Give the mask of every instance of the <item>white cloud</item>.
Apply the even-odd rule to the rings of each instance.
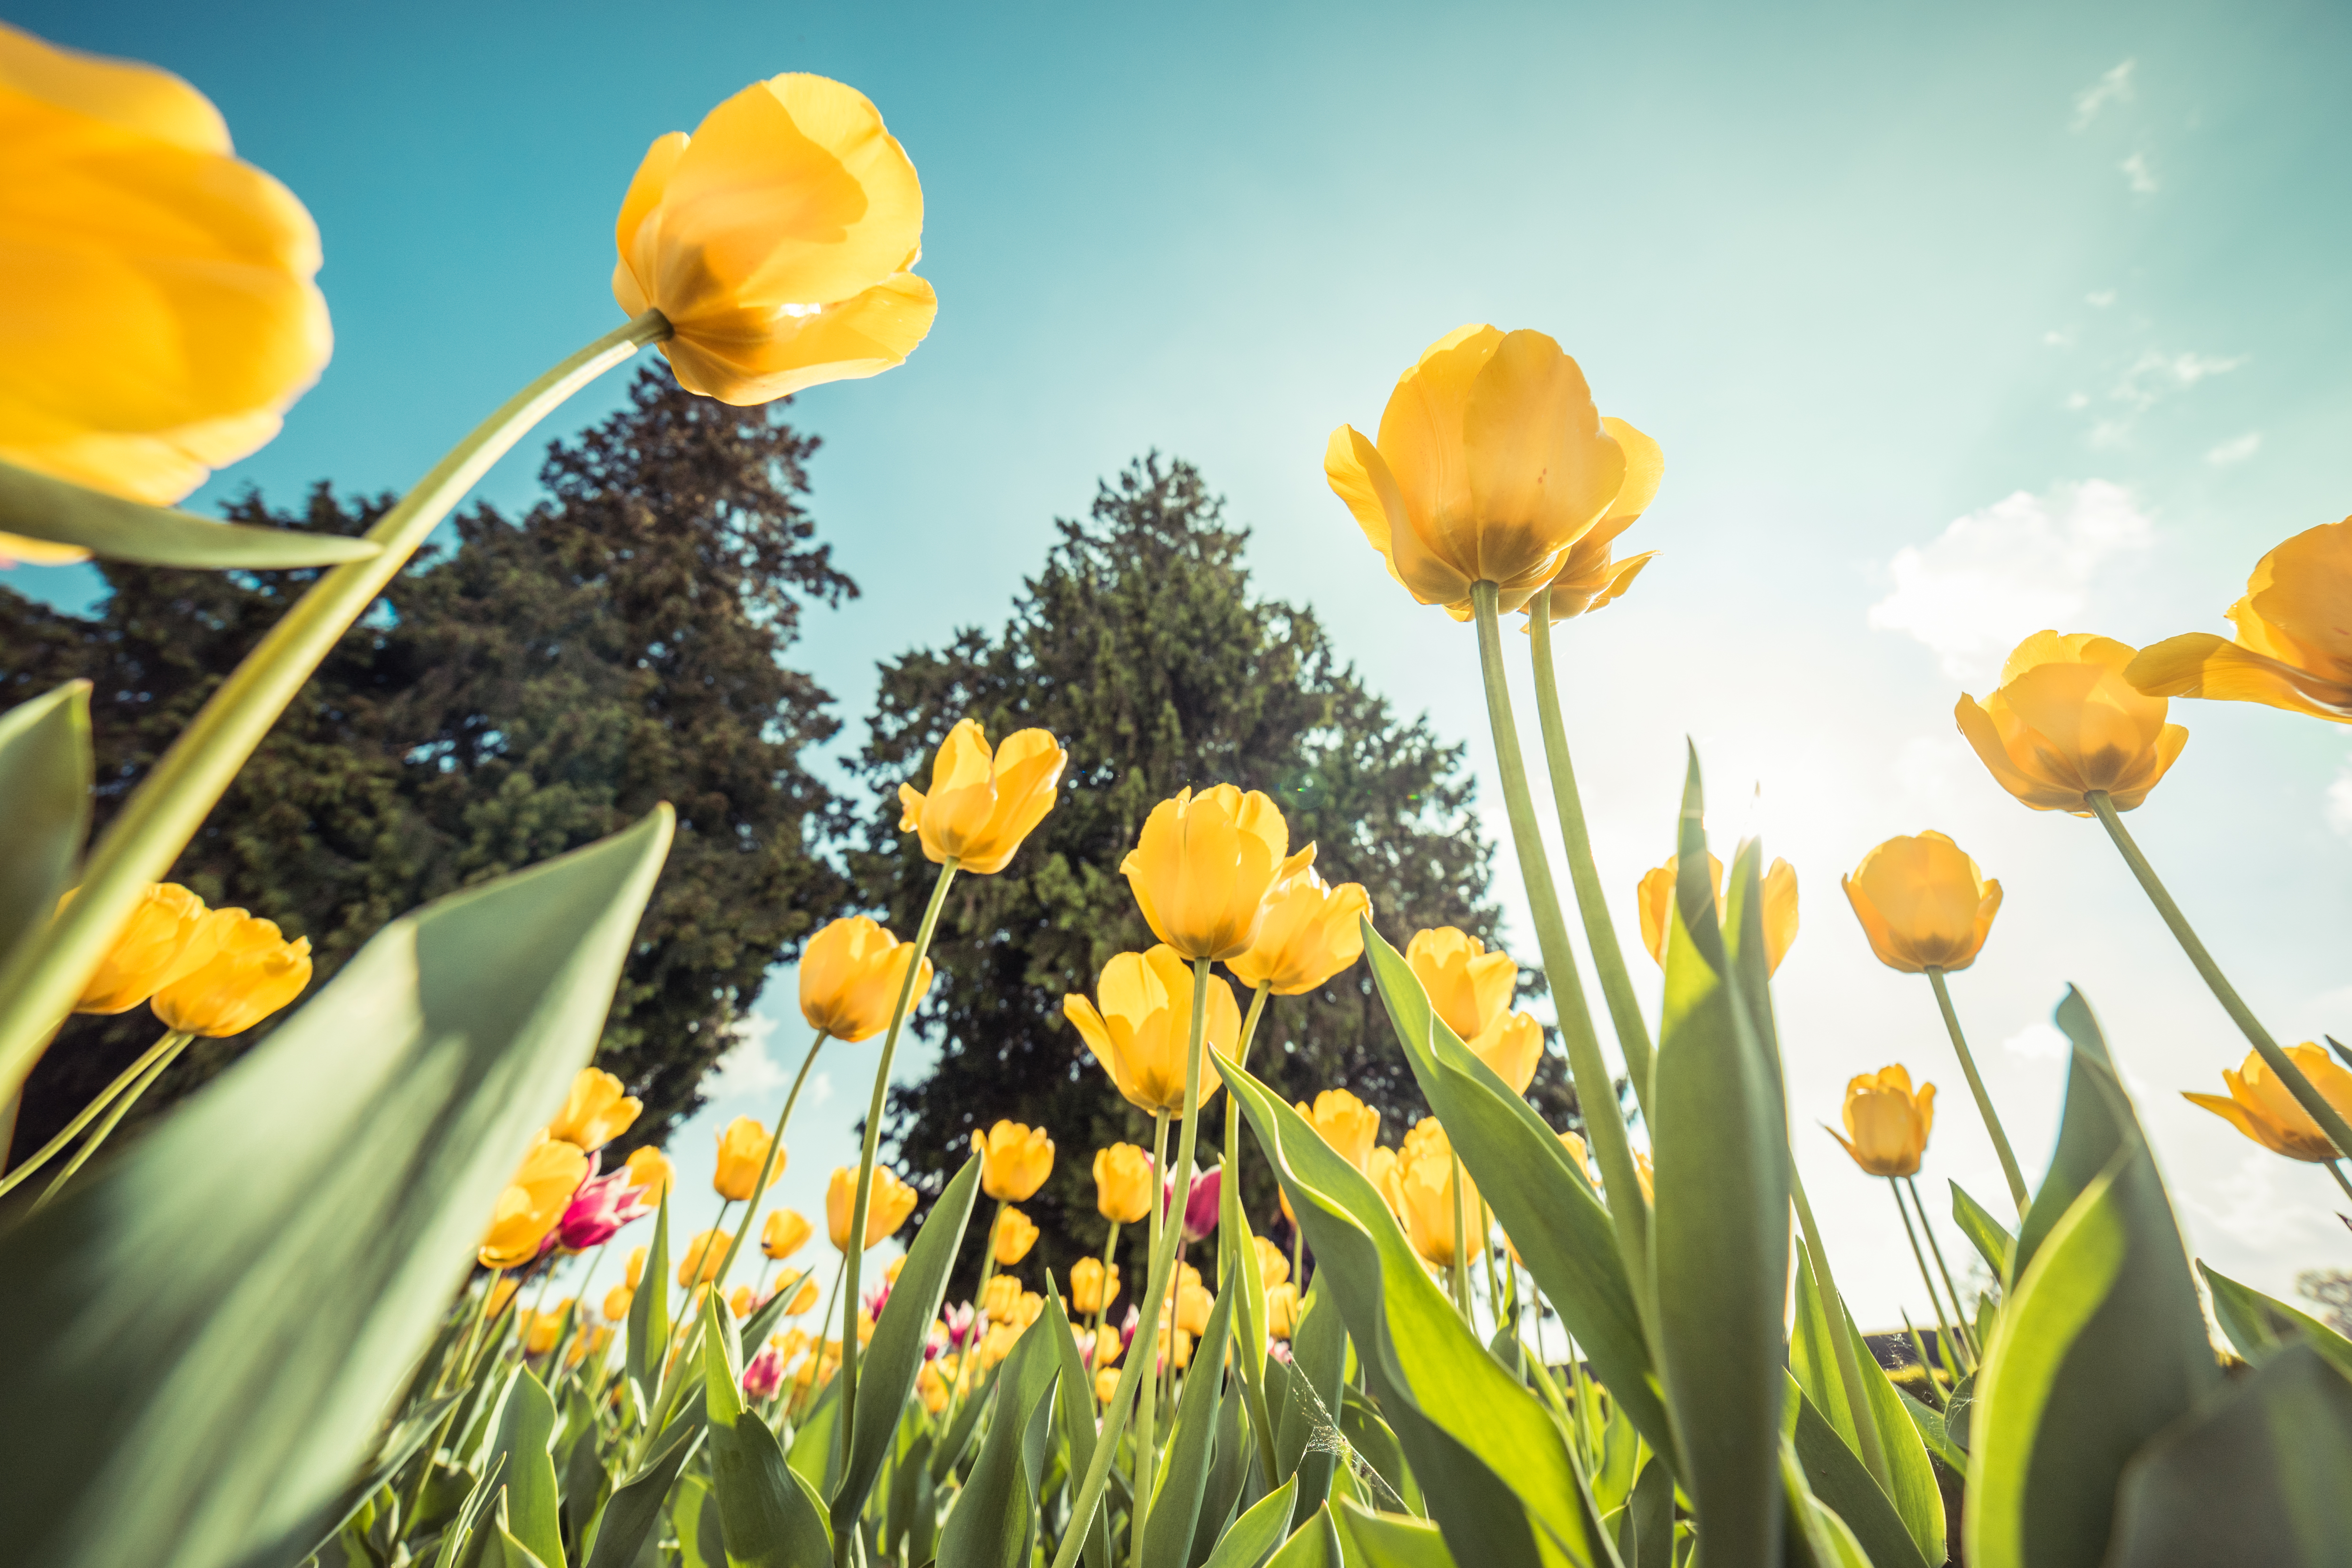
[[[2339,770],[2326,793],[2325,814],[2329,826],[2340,835],[2352,839],[2352,762],[2347,762]]]
[[[1873,629],[1903,631],[1937,654],[1946,673],[1957,679],[1989,679],[2016,641],[2045,626],[2064,629],[2082,616],[2093,582],[2151,545],[2152,526],[2123,488],[2106,480],[2057,485],[2042,497],[2021,491],[1953,521],[1927,544],[1904,547],[1887,563],[1892,590],[1867,611]]]
[[[2048,346],[2065,348],[2073,347],[2076,337],[2074,329],[2068,328],[2062,330],[2052,330],[2045,331],[2043,342]]]
[[[2105,309],[2114,304],[2118,297],[2116,289],[2107,289],[2092,292],[2085,297],[2085,301],[2095,309]]]
[[[2216,466],[2227,466],[2244,461],[2253,456],[2260,448],[2262,438],[2261,432],[2250,432],[2215,446],[2206,453],[2206,461]]]
[[[2051,1023],[2034,1021],[2000,1042],[2003,1052],[2025,1060],[2042,1062],[2061,1062],[2070,1059],[2071,1044],[2067,1037]]]
[[[786,1086],[790,1075],[767,1052],[767,1043],[776,1031],[776,1020],[763,1015],[751,1014],[737,1020],[732,1030],[736,1042],[719,1058],[706,1091],[712,1100],[768,1094]]]
[[[2107,105],[2130,102],[2136,95],[2132,79],[2137,60],[2127,58],[2102,75],[2097,81],[2075,94],[2073,129],[2078,132],[2087,128]]]
[[[2160,188],[2144,153],[2134,152],[2118,164],[2119,170],[2125,174],[2128,187],[2134,194],[2147,195],[2156,193]]]

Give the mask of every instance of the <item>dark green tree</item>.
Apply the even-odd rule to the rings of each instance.
[[[598,1058],[647,1103],[626,1144],[659,1140],[698,1103],[697,1086],[772,967],[839,904],[844,884],[810,849],[836,801],[802,758],[837,729],[825,692],[783,663],[807,603],[833,604],[856,590],[814,537],[805,467],[818,442],[782,422],[779,406],[738,409],[680,391],[662,369],[641,373],[625,407],[573,439],[551,444],[541,477],[547,497],[519,521],[483,505],[456,520],[457,542],[405,572],[334,652],[254,757],[172,873],[210,900],[249,907],[313,942],[320,984],[387,920],[434,897],[545,858],[615,830],[665,799],[678,810],[678,836],[623,980]],[[101,826],[227,672],[309,584],[313,573],[213,574],[108,565],[110,595],[86,619],[0,591],[1,696],[13,702],[77,674],[92,678]],[[118,1019],[73,1019],[31,1079],[14,1143],[18,1153],[38,1145],[158,1031],[142,1008]],[[321,483],[299,515],[278,514],[251,493],[228,509],[237,520],[350,533],[368,527],[389,500],[339,500]],[[194,1047],[139,1108],[149,1115],[235,1059],[249,1037]]]
[[[1042,1228],[1037,1256],[1058,1274],[1102,1244],[1089,1164],[1095,1149],[1122,1140],[1150,1147],[1150,1121],[1118,1097],[1061,1013],[1064,994],[1092,989],[1108,958],[1153,941],[1118,868],[1152,806],[1181,788],[1228,782],[1267,792],[1286,811],[1294,847],[1314,840],[1326,879],[1366,885],[1379,928],[1401,943],[1417,928],[1451,923],[1493,941],[1499,915],[1488,894],[1493,847],[1478,832],[1462,746],[1442,743],[1424,720],[1402,721],[1339,658],[1311,610],[1254,595],[1242,559],[1246,540],[1192,465],[1151,455],[1102,486],[1087,520],[1056,521],[1060,538],[1000,633],[965,629],[950,645],[887,663],[858,769],[877,797],[862,849],[848,858],[860,897],[902,935],[914,931],[937,870],[898,826],[898,784],[927,786],[930,755],[958,719],[977,717],[992,741],[1031,725],[1055,732],[1070,753],[1060,801],[1004,872],[955,882],[931,952],[939,973],[920,1016],[940,1057],[927,1081],[892,1091],[886,1133],[903,1169],[929,1194],[964,1161],[971,1133],[1003,1117],[1048,1129],[1059,1149],[1054,1175],[1025,1209]],[[1423,1103],[1362,964],[1312,994],[1271,1001],[1249,1065],[1293,1100],[1343,1085],[1384,1113],[1383,1141],[1396,1142]],[[1254,1223],[1280,1234],[1274,1183],[1244,1137],[1244,1196]],[[1548,1117],[1565,1126],[1575,1111],[1559,1058],[1550,1055],[1534,1092]],[[1218,1095],[1202,1116],[1202,1151],[1219,1148],[1227,1099]],[[965,1268],[976,1267],[979,1225]]]

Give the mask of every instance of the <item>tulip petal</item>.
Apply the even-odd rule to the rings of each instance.
[[[661,346],[685,388],[740,407],[765,404],[826,382],[871,377],[899,365],[929,331],[937,313],[937,296],[928,279],[901,271],[845,300],[805,313],[768,307],[703,312]]]
[[[1475,528],[1475,575],[1504,584],[1541,571],[1598,521],[1624,486],[1625,455],[1602,427],[1581,369],[1546,334],[1522,329],[1507,334],[1479,370],[1465,407],[1462,437]]]
[[[1471,388],[1481,368],[1502,342],[1505,334],[1490,325],[1474,323],[1460,327],[1437,341],[1401,376],[1383,412],[1376,440],[1404,500],[1406,514],[1416,521],[1422,552],[1436,553],[1466,580],[1475,580],[1477,556],[1476,530],[1468,467],[1463,457],[1465,421]],[[1405,552],[1405,540],[1395,540],[1400,556]]]
[[[2209,634],[2186,634],[2158,642],[2141,651],[2126,669],[2126,679],[2147,696],[2199,698],[2256,702],[2339,722],[2352,722],[2352,688],[2324,679],[2296,667]]]

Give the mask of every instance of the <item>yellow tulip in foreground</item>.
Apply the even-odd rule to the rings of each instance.
[[[1895,1064],[1850,1080],[1842,1111],[1846,1134],[1832,1133],[1863,1169],[1880,1177],[1909,1176],[1916,1173],[1932,1126],[1935,1085],[1923,1083],[1915,1094],[1907,1070]]]
[[[1420,603],[1444,605],[1458,621],[1470,619],[1470,586],[1480,580],[1497,584],[1501,610],[1517,609],[1559,572],[1569,550],[1597,525],[1626,485],[1626,454],[1602,424],[1580,366],[1544,333],[1473,324],[1457,329],[1433,343],[1400,379],[1382,415],[1376,444],[1345,424],[1330,436],[1325,459],[1326,477],[1397,579]]]
[[[165,984],[150,1001],[151,1009],[168,1027],[201,1037],[222,1037],[241,1033],[291,1003],[308,984],[313,971],[307,937],[288,943],[276,923],[234,910],[215,911],[220,944],[209,959]]]
[[[1079,994],[1064,996],[1064,1012],[1123,1096],[1146,1112],[1180,1112],[1183,1105],[1194,972],[1173,949],[1160,944],[1143,953],[1116,954],[1104,968],[1097,984],[1098,1005]],[[1222,1086],[1211,1052],[1231,1053],[1239,1037],[1240,1015],[1230,986],[1220,977],[1209,977],[1199,1092],[1202,1104]]]
[[[1540,1024],[1533,1016],[1522,1011],[1504,1014],[1475,1037],[1465,1042],[1474,1054],[1510,1088],[1513,1093],[1524,1095],[1532,1081],[1543,1054],[1543,1035]]]
[[[1098,1150],[1091,1167],[1097,1190],[1097,1210],[1107,1220],[1121,1225],[1139,1223],[1149,1217],[1155,1184],[1150,1157],[1147,1152],[1131,1143],[1121,1142]]]
[[[1272,800],[1261,792],[1221,784],[1196,794],[1188,788],[1154,807],[1120,868],[1153,934],[1185,959],[1227,960],[1242,956],[1257,939],[1266,914],[1267,897],[1280,879],[1295,875],[1312,862],[1312,847],[1287,860],[1288,826]]]
[[[2136,651],[2123,643],[2097,636],[2042,631],[2021,642],[2004,666],[1999,688],[1981,703],[1964,694],[1954,709],[1958,727],[1998,783],[2031,808],[2094,816],[2087,795],[2105,790],[2118,812],[2136,808],[2179,755],[2189,735],[2185,728],[2166,722],[2168,705],[2164,698],[2144,695],[2124,678]]]
[[[769,1156],[772,1141],[767,1126],[756,1119],[746,1116],[734,1119],[718,1135],[718,1151],[713,1180],[713,1189],[729,1201],[747,1201],[754,1196],[753,1188]],[[783,1174],[788,1161],[785,1152],[780,1149],[768,1178],[771,1185]]]
[[[1931,968],[1952,971],[1969,967],[1981,949],[2002,899],[2000,883],[1983,877],[1977,865],[1948,836],[1930,830],[1916,836],[1891,837],[1868,852],[1853,873],[1841,883],[1874,951],[1882,963],[1899,971],[1916,973]]]
[[[990,875],[1003,869],[1023,841],[1052,808],[1067,754],[1049,732],[1041,729],[1024,730],[1008,736],[992,754],[979,722],[967,718],[955,725],[935,756],[929,794],[900,784],[901,831],[917,831],[926,857],[937,864],[954,857],[962,871]]]
[[[1069,1275],[1071,1306],[1078,1314],[1088,1315],[1106,1310],[1109,1301],[1116,1299],[1119,1289],[1119,1270],[1115,1264],[1107,1268],[1098,1258],[1083,1258],[1072,1265]]]
[[[2258,702],[2339,722],[2352,721],[2352,517],[2295,534],[2263,556],[2247,583],[2247,592],[2226,613],[2237,634],[2229,641],[2210,634],[2189,634],[2166,639],[2140,651],[2125,669],[2126,679],[2143,694]]]
[[[874,1168],[864,1247],[868,1249],[897,1231],[910,1215],[919,1197],[916,1190],[886,1167]],[[829,1236],[835,1249],[847,1251],[858,1171],[854,1167],[838,1167],[833,1172],[827,1185],[826,1205]]]
[[[1554,623],[1599,610],[1622,595],[1655,552],[1649,552],[1620,561],[1612,559],[1612,542],[1641,517],[1654,499],[1663,478],[1663,455],[1656,442],[1623,421],[1603,417],[1601,426],[1625,453],[1628,472],[1616,498],[1600,521],[1571,546],[1549,584],[1549,619]]]
[[[60,48],[0,23],[0,143],[9,149],[6,178],[0,180],[0,232],[6,235],[0,309],[0,459],[146,503],[172,503],[278,433],[284,410],[319,376],[332,347],[326,304],[312,280],[321,260],[317,229],[300,203],[275,179],[235,157],[227,128],[214,105],[186,82],[154,67]],[[0,535],[0,553],[45,563],[79,557],[80,552]]]
[[[614,299],[632,318],[656,308],[676,334],[661,345],[683,387],[729,404],[761,405],[821,383],[869,376],[900,364],[930,329],[938,304],[930,283],[909,271],[919,257],[924,198],[912,163],[865,95],[824,77],[790,72],[744,89],[708,113],[693,135],[672,132],[652,143],[627,191],[615,226]]]
[[[1507,1013],[1516,984],[1518,965],[1499,949],[1489,952],[1481,940],[1450,926],[1418,931],[1407,944],[1406,962],[1421,982],[1436,1014],[1465,1043],[1476,1037]]]
[[[1787,860],[1777,858],[1760,879],[1761,914],[1769,973],[1776,971],[1792,944],[1799,929],[1799,897],[1796,872]],[[1679,868],[1679,856],[1672,856],[1662,865],[1644,874],[1637,888],[1637,901],[1644,945],[1663,968]],[[1708,854],[1710,883],[1714,887],[1718,921],[1727,918],[1727,893],[1724,868],[1718,857]]]
[[[982,1158],[982,1190],[988,1196],[1008,1202],[1025,1202],[1042,1186],[1053,1167],[1055,1145],[1045,1131],[1001,1119],[985,1134],[975,1132],[972,1136],[973,1152]]]
[[[478,1254],[479,1264],[489,1268],[515,1268],[537,1257],[545,1239],[551,1233],[589,1168],[586,1155],[570,1143],[546,1139],[543,1132],[529,1150],[496,1203]]]
[[[908,964],[915,959],[915,948],[867,917],[855,916],[833,921],[807,942],[799,966],[799,1001],[807,1025],[843,1041],[856,1044],[887,1029],[905,983]],[[908,1003],[910,1009],[925,995],[933,978],[932,964],[925,957],[917,967],[915,984]]]
[[[676,1169],[674,1163],[656,1147],[646,1145],[631,1152],[625,1163],[631,1175],[630,1185],[643,1194],[643,1201],[656,1205],[676,1184]]]
[[[2244,1135],[2273,1152],[2298,1161],[2319,1163],[2337,1158],[2337,1152],[2316,1122],[2256,1053],[2250,1052],[2239,1068],[2222,1072],[2231,1094],[2227,1097],[2189,1092],[2184,1098],[2232,1123]],[[2348,1118],[2352,1118],[2352,1074],[2315,1043],[2307,1042],[2287,1048],[2286,1054],[2329,1103]]]
[[[1383,1181],[1383,1192],[1419,1255],[1437,1268],[1450,1267],[1456,1259],[1456,1235],[1466,1256],[1475,1257],[1483,1248],[1478,1196],[1465,1169],[1458,1172],[1447,1135],[1434,1117],[1423,1117],[1408,1133]]]
[[[563,1106],[547,1129],[548,1135],[593,1152],[632,1126],[643,1108],[638,1099],[624,1096],[622,1081],[613,1074],[592,1068],[582,1069],[576,1076]]]
[[[993,1256],[999,1268],[1011,1268],[1025,1258],[1038,1238],[1039,1228],[1018,1208],[1007,1206],[1001,1211],[992,1230],[992,1244]]]
[[[1228,968],[1248,989],[1265,985],[1276,995],[1298,995],[1317,989],[1358,962],[1362,952],[1361,920],[1370,910],[1368,891],[1359,883],[1327,886],[1309,862],[1282,874],[1265,900],[1265,916],[1256,940],[1246,951],[1228,961]],[[1311,863],[1313,845],[1301,853]]]
[[[78,1013],[116,1015],[139,1005],[164,985],[209,960],[218,950],[228,921],[220,918],[192,890],[174,883],[150,884],[73,1008]],[[74,896],[69,891],[58,903],[61,910]]]
[[[773,1260],[792,1257],[813,1235],[812,1223],[794,1209],[785,1208],[772,1211],[767,1215],[761,1232],[761,1244],[763,1254]]]

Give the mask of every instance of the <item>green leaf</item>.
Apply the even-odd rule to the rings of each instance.
[[[1927,1564],[1940,1564],[1947,1555],[1946,1521],[1941,1491],[1919,1431],[1905,1412],[1903,1397],[1873,1354],[1861,1331],[1847,1312],[1844,1321],[1890,1472],[1893,1507]],[[1833,1500],[1830,1504],[1853,1525],[1853,1516]],[[1871,1556],[1880,1557],[1874,1542]]]
[[[703,1383],[711,1453],[712,1486],[718,1507],[728,1568],[803,1568],[830,1562],[833,1540],[822,1503],[813,1487],[788,1467],[774,1433],[743,1404],[730,1316],[721,1304],[714,1315],[727,1327],[703,1336]]]
[[[839,1382],[837,1376],[824,1384],[797,1422],[789,1453],[789,1467],[821,1491],[833,1465],[833,1452],[837,1440],[839,1425],[838,1402]]]
[[[1996,1279],[2009,1280],[2017,1244],[2016,1238],[1991,1213],[1975,1201],[1957,1182],[1951,1182],[1952,1213],[1956,1224],[1972,1243]]]
[[[1283,1541],[1289,1526],[1297,1482],[1287,1480],[1243,1513],[1219,1542],[1216,1549],[1202,1568],[1256,1568]]]
[[[1969,1433],[1975,1411],[1976,1374],[1972,1373],[1959,1379],[1949,1394],[1942,1415],[1946,1436],[1950,1444],[1965,1456],[1969,1449]]]
[[[2120,1488],[2116,1543],[2106,1562],[2115,1568],[2234,1568],[2242,1563],[2272,1568],[2324,1568],[2343,1563],[2352,1545],[2352,1385],[2310,1345],[2296,1342],[2275,1351],[2252,1377],[2233,1382],[2188,1420],[2167,1430],[2133,1458]]]
[[[404,1468],[449,1412],[464,1396],[463,1389],[420,1401],[383,1436],[364,1473],[346,1489],[335,1513],[335,1523],[323,1534],[312,1552],[322,1550],[326,1542]],[[415,1521],[404,1521],[404,1531]]]
[[[703,1405],[694,1405],[695,1420],[677,1424],[663,1434],[644,1466],[617,1488],[598,1520],[585,1568],[632,1568],[659,1521],[665,1500],[704,1436]]]
[[[550,1568],[564,1568],[556,1474],[551,1447],[555,1429],[555,1409],[552,1400],[527,1366],[518,1365],[510,1375],[500,1401],[490,1453],[503,1461],[507,1516],[506,1528]]]
[[[1899,1388],[1905,1415],[1910,1419],[1928,1454],[1958,1473],[1965,1475],[1967,1468],[1966,1452],[1953,1442],[1947,1429],[1944,1415]]]
[[[1410,1475],[1399,1440],[1386,1421],[1353,1389],[1343,1385],[1339,1419],[1340,1432],[1362,1465],[1370,1468],[1378,1484],[1368,1484],[1366,1489],[1386,1507],[1423,1516],[1426,1510]]]
[[[684,1568],[727,1568],[719,1507],[708,1481],[690,1476],[678,1481],[672,1506],[672,1523],[677,1538]]]
[[[1034,1324],[1017,1340],[996,1381],[993,1415],[969,1479],[947,1521],[939,1543],[938,1568],[1027,1568],[1037,1529],[1038,1489],[1052,1394],[1061,1371],[1056,1349]]]
[[[1223,1347],[1229,1338],[1233,1304],[1239,1291],[1230,1287],[1219,1292],[1209,1321],[1198,1342],[1204,1353],[1195,1353],[1185,1374],[1165,1448],[1160,1481],[1152,1496],[1144,1542],[1145,1562],[1180,1564],[1188,1560],[1211,1464],[1222,1389],[1223,1354],[1207,1352],[1207,1347]]]
[[[60,1566],[167,1561],[190,1568],[289,1557],[317,1541],[414,1363],[436,1331],[518,1157],[594,1049],[617,975],[671,834],[667,806],[619,837],[442,900],[385,927],[323,991],[220,1078],[46,1207],[0,1235],[0,1337],[16,1359],[0,1387],[0,1468],[27,1504],[9,1509],[12,1550],[20,1560]]]
[[[1339,1311],[1318,1276],[1302,1306],[1292,1342],[1292,1360],[1286,1381],[1284,1403],[1278,1415],[1274,1475],[1286,1479],[1295,1475],[1300,1482],[1294,1523],[1299,1524],[1328,1498],[1335,1457],[1332,1451],[1345,1366],[1348,1335]]]
[[[625,1357],[626,1372],[648,1401],[659,1391],[671,1329],[668,1309],[668,1282],[670,1278],[668,1193],[666,1188],[659,1201],[644,1274],[631,1299],[627,1318]]]
[[[934,1483],[943,1482],[963,1458],[971,1445],[981,1415],[998,1373],[998,1369],[992,1369],[982,1373],[975,1385],[966,1392],[961,1408],[956,1412],[945,1441],[935,1447],[931,1461],[931,1473]]]
[[[1812,1495],[1837,1513],[1862,1544],[1874,1568],[1937,1568],[1946,1559],[1940,1541],[1932,1553],[1923,1553],[1902,1517],[1827,1415],[1792,1377],[1787,1384],[1787,1405],[1783,1419],[1795,1458]]]
[[[1069,1468],[1073,1477],[1083,1476],[1092,1462],[1098,1434],[1091,1378],[1073,1336],[1059,1291],[1049,1272],[1046,1281],[1045,1310],[1039,1320],[1040,1331],[1046,1332],[1057,1348],[1059,1373],[1055,1400],[1061,1430],[1069,1453]],[[1084,1548],[1086,1568],[1108,1568],[1111,1557],[1108,1508],[1097,1508],[1089,1524],[1089,1537]],[[908,1464],[928,1464],[928,1450],[920,1462],[910,1458]]]
[[[1369,1510],[1350,1500],[1342,1500],[1334,1510],[1351,1564],[1360,1559],[1366,1568],[1454,1568],[1454,1561],[1444,1543],[1441,1530],[1427,1521],[1409,1515]]]
[[[1267,1562],[1266,1568],[1344,1568],[1343,1548],[1328,1504],[1318,1509]]]
[[[1782,1405],[1783,1306],[1789,1272],[1789,1157],[1777,1074],[1753,1027],[1717,925],[1696,754],[1689,763],[1681,823],[1679,874],[1668,938],[1664,1000],[1651,1096],[1656,1191],[1652,1241],[1659,1362],[1682,1447],[1682,1480],[1705,1524],[1708,1563],[1769,1562],[1786,1531],[1779,1437]],[[1757,918],[1753,847],[1738,857],[1731,885],[1748,919]],[[1760,972],[1753,989],[1763,991],[1761,940],[1743,944],[1741,963]]]
[[[2140,1136],[2110,1055],[2084,999],[2072,986],[2053,1016],[2072,1043],[2069,1077],[2057,1144],[2049,1168],[2021,1222],[2006,1281],[2021,1279],[2040,1246],[2089,1186],[2101,1178],[2126,1141]]]
[[[2352,1377],[2352,1342],[2327,1325],[2293,1307],[2222,1276],[2200,1261],[2196,1266],[2208,1283],[2216,1319],[2245,1361],[2261,1366],[2283,1350],[2299,1342],[2306,1343],[2347,1377]]]
[[[7,850],[0,858],[0,955],[5,955],[20,938],[46,924],[68,882],[87,834],[93,769],[90,748],[88,680],[74,680],[0,714],[0,820],[7,824]]]
[[[523,1544],[507,1528],[499,1527],[495,1535],[499,1547],[502,1568],[561,1568],[560,1563],[552,1564]]]
[[[0,531],[87,550],[99,557],[152,565],[248,570],[305,567],[367,559],[381,553],[379,545],[363,539],[226,523],[173,509],[153,507],[0,461]]]
[[[1276,1431],[1264,1389],[1269,1321],[1265,1286],[1254,1238],[1242,1207],[1238,1180],[1220,1179],[1220,1253],[1233,1261],[1223,1272],[1220,1289],[1236,1281],[1244,1291],[1234,1321],[1234,1360],[1240,1373],[1243,1394],[1259,1452],[1272,1454]]]
[[[893,1464],[885,1510],[884,1538],[885,1552],[895,1560],[899,1548],[911,1532],[916,1505],[918,1481],[928,1479],[928,1460],[934,1437],[929,1432],[918,1437],[910,1447]],[[1088,1568],[1102,1568],[1097,1563]]]
[[[1219,1409],[1213,1460],[1201,1505],[1187,1563],[1195,1566],[1205,1562],[1234,1519],[1245,1486],[1255,1468],[1256,1447],[1250,1432],[1244,1409],[1244,1379],[1236,1375],[1229,1379]]]
[[[1672,1476],[1662,1461],[1654,1458],[1643,1465],[1623,1515],[1630,1524],[1629,1540],[1620,1548],[1626,1568],[1675,1568],[1675,1489]]]
[[[1784,1437],[1779,1447],[1785,1506],[1787,1560],[1791,1568],[1879,1568],[1838,1513],[1811,1494],[1801,1465],[1790,1440]]]
[[[1609,1212],[1553,1130],[1464,1045],[1430,1006],[1425,992],[1402,955],[1366,920],[1362,923],[1365,952],[1374,982],[1413,1072],[1467,1171],[1594,1370],[1657,1452],[1673,1454],[1675,1442]]]

